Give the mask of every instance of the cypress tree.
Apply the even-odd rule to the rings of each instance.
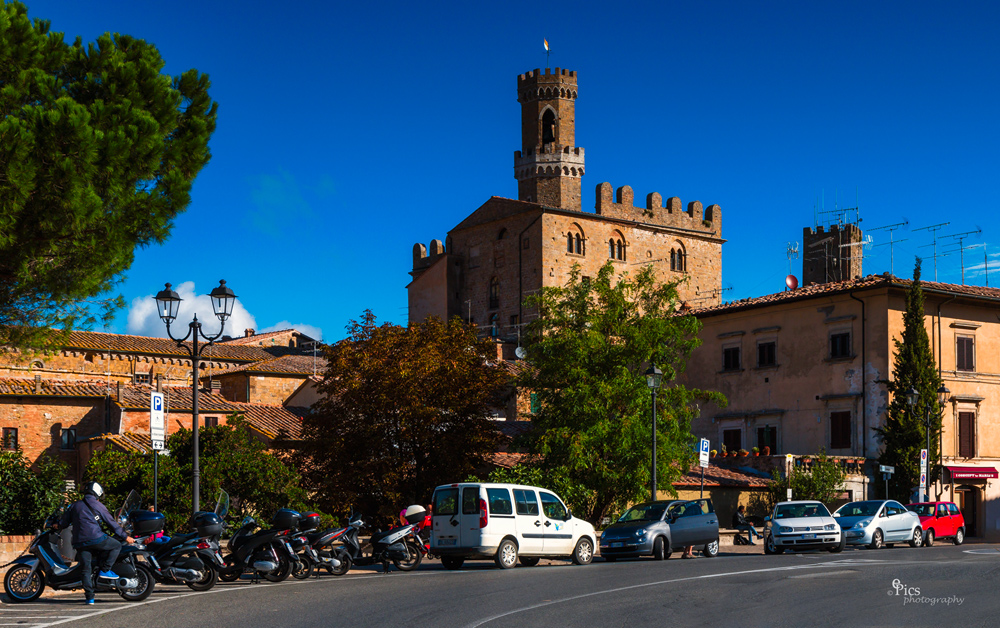
[[[925,417],[931,416],[931,442],[929,459],[933,461],[941,426],[941,408],[937,392],[941,385],[925,326],[924,299],[920,281],[921,259],[917,257],[912,282],[907,293],[902,338],[893,338],[895,350],[892,379],[887,385],[892,397],[882,426],[874,428],[877,438],[883,447],[878,459],[880,464],[892,466],[896,469],[889,482],[888,499],[909,500],[912,489],[919,486],[919,453],[926,446]],[[908,403],[907,396],[912,387],[920,394],[917,403],[911,408]],[[928,485],[939,469],[931,467],[928,474]],[[876,481],[877,493],[884,492],[884,482]]]

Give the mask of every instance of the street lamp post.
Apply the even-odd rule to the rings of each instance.
[[[193,511],[198,512],[200,507],[199,430],[199,363],[202,352],[222,335],[226,320],[231,316],[236,297],[232,290],[226,286],[225,280],[221,280],[219,285],[210,293],[214,314],[222,324],[218,333],[212,337],[201,332],[201,324],[195,314],[189,326],[189,333],[179,340],[170,333],[170,325],[176,319],[181,299],[177,293],[171,289],[171,283],[165,284],[165,289],[155,295],[160,318],[165,323],[168,335],[173,340],[190,354],[192,365],[192,395],[193,471],[192,485],[193,489]],[[208,342],[204,344],[199,344],[199,336]],[[190,346],[184,344],[190,336],[192,342]]]
[[[657,392],[660,386],[662,379],[662,372],[654,364],[645,373],[647,381],[647,386],[651,390],[652,398],[652,445],[651,468],[651,501],[655,501],[657,494],[657,419],[656,408]]]

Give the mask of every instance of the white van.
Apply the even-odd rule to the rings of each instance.
[[[486,483],[460,483],[438,486],[433,495],[431,553],[439,556],[447,569],[459,569],[466,559],[492,558],[500,568],[513,568],[519,560],[523,566],[535,566],[541,558],[570,558],[575,564],[585,565],[592,561],[596,544],[594,528],[590,523],[573,517],[560,498],[549,490],[530,486]]]

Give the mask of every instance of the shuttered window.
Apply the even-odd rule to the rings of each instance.
[[[963,458],[971,458],[975,457],[975,413],[971,412],[959,412],[959,427],[958,431],[959,447],[959,456]]]
[[[851,411],[832,412],[830,416],[831,434],[830,445],[831,449],[849,449],[851,446]]]
[[[957,354],[956,365],[957,370],[964,371],[975,371],[975,346],[974,337],[966,336],[959,336],[957,339],[957,345],[956,350]]]

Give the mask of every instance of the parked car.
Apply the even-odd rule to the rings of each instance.
[[[912,548],[922,545],[923,533],[919,516],[903,507],[900,503],[892,500],[870,500],[851,502],[842,506],[833,514],[846,536],[849,545],[865,545],[872,549],[878,549],[884,546],[891,547],[897,542],[908,542]]]
[[[764,548],[765,554],[781,554],[785,549],[796,551],[804,550],[825,549],[831,552],[841,552],[845,546],[845,539],[840,527],[822,502],[810,501],[789,501],[776,504],[771,515],[765,518],[766,527]]]
[[[923,544],[927,546],[932,546],[936,539],[951,538],[955,545],[960,545],[964,542],[965,534],[965,526],[964,517],[956,504],[952,502],[926,502],[909,504],[905,508],[917,514],[924,532]]]
[[[709,498],[687,501],[651,501],[634,506],[624,513],[618,520],[603,531],[600,543],[600,553],[605,560],[612,562],[618,559],[648,555],[658,560],[668,559],[673,550],[683,550],[688,546],[700,546],[705,557],[717,556],[719,548],[719,532],[718,517]]]
[[[458,483],[436,487],[433,498],[431,553],[440,556],[444,567],[458,570],[467,559],[493,558],[499,567],[506,569],[514,567],[519,562],[526,566],[534,566],[543,558],[568,558],[578,565],[590,564],[597,544],[593,526],[588,522],[575,518],[556,494],[546,489],[529,486],[486,483]]]

